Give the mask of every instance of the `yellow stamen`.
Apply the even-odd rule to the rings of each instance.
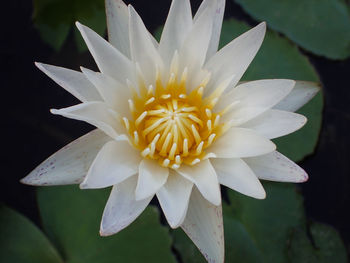
[[[146,85],[143,79],[141,70],[138,68],[139,78],[138,83],[140,92],[134,95],[128,102],[132,118],[134,119],[130,120],[126,117],[120,118],[130,136],[133,144],[140,152],[142,157],[156,160],[161,166],[176,169],[180,168],[183,163],[187,165],[195,165],[209,156],[205,151],[213,143],[216,138],[224,133],[230,125],[227,123],[219,123],[223,112],[215,112],[214,107],[219,100],[222,93],[223,87],[221,86],[215,89],[208,98],[203,98],[205,88],[210,79],[210,73],[205,72],[202,80],[191,92],[187,93],[186,88],[188,73],[188,68],[184,67],[180,80],[178,77],[179,65],[177,51],[176,53],[172,59],[170,73],[167,80],[161,78],[161,73],[163,69],[157,69],[157,78],[154,85]],[[224,111],[231,110],[234,105],[224,108]]]

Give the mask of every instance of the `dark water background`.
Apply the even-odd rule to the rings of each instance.
[[[43,160],[69,142],[92,129],[88,124],[54,116],[49,113],[49,108],[59,108],[76,104],[78,101],[48,78],[34,66],[34,61],[38,61],[70,68],[78,70],[80,65],[92,69],[96,67],[89,53],[77,54],[72,32],[60,52],[56,53],[42,41],[32,22],[32,2],[28,0],[8,0],[1,2],[1,26],[0,37],[1,69],[0,73],[1,105],[0,121],[1,125],[0,147],[1,161],[0,201],[22,213],[39,225],[40,223],[35,196],[35,188],[19,184],[19,179],[25,176]],[[319,144],[314,154],[300,164],[310,174],[310,180],[301,186],[307,215],[310,219],[333,225],[340,233],[349,252],[350,250],[350,149],[350,59],[343,61],[335,61],[315,56],[302,50],[307,55],[319,74],[324,87],[325,103],[323,124]],[[136,0],[124,2],[133,4],[140,14],[149,30],[153,31],[164,22],[170,5],[170,0]],[[257,24],[237,5],[233,1],[227,0],[225,18],[234,17],[253,25]],[[194,11],[201,1],[192,1]]]

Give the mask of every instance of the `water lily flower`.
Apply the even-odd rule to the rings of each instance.
[[[196,245],[209,262],[224,262],[224,247],[220,184],[246,195],[260,199],[265,198],[265,190],[258,179],[286,182],[303,182],[308,179],[305,171],[277,151],[272,139],[294,132],[306,123],[306,118],[294,112],[314,96],[318,89],[312,83],[281,79],[270,79],[239,83],[240,79],[259,49],[265,34],[266,26],[263,22],[237,38],[218,51],[218,47],[225,4],[225,0],[204,0],[193,18],[189,0],[173,0],[159,43],[149,33],[140,17],[131,5],[127,6],[120,0],[106,0],[106,5],[109,42],[87,27],[77,22],[78,27],[100,71],[96,72],[82,67],[80,72],[36,62],[37,67],[82,102],[78,105],[58,110],[50,110],[55,114],[93,124],[97,129],[74,141],[50,157],[21,181],[31,185],[55,185],[80,184],[81,189],[112,188],[101,222],[100,234],[105,236],[114,234],[126,227],[137,218],[156,195],[167,220],[172,228],[181,227]]]

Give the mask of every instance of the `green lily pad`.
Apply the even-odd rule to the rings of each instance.
[[[63,263],[63,261],[56,250],[42,232],[35,225],[22,215],[4,206],[0,206],[0,262],[5,263]]]
[[[262,255],[262,262],[286,262],[287,256],[285,252],[288,246],[288,242],[290,229],[297,227],[306,229],[304,213],[301,195],[296,192],[294,185],[282,183],[265,183],[264,187],[267,193],[267,198],[264,200],[258,200],[245,196],[233,191],[229,191],[229,198],[231,205],[225,209],[226,216],[230,216],[236,218],[241,221],[247,231]]]
[[[99,237],[99,227],[103,209],[107,200],[109,192],[108,190],[81,190],[76,186],[66,186],[64,187],[51,187],[38,189],[38,201],[44,229],[47,232],[48,236],[56,246],[64,257],[65,263],[105,263],[126,262],[130,263],[147,262],[163,263],[164,262],[176,262],[170,250],[171,242],[167,227],[160,226],[159,217],[159,213],[157,209],[151,206],[146,209],[139,218],[128,227],[119,233],[109,237]]]
[[[262,263],[262,257],[261,253],[257,247],[256,248],[255,242],[251,237],[245,228],[245,226],[238,220],[224,213],[225,244],[225,249],[226,257],[225,262],[233,262],[256,263]],[[181,256],[182,262],[191,263],[206,263],[205,259],[190,239],[186,236],[182,230],[179,229],[171,231],[174,239],[174,248],[179,252]]]
[[[228,190],[228,197],[231,205],[223,205],[225,237],[226,262],[272,263],[283,263],[287,262],[296,263],[330,263],[335,262],[346,263],[346,250],[344,245],[337,232],[331,227],[318,223],[313,223],[309,229],[314,243],[308,239],[306,221],[301,194],[297,192],[295,187],[291,184],[266,182],[264,184],[267,194],[266,200],[257,200],[243,195],[234,191]],[[171,233],[174,237],[174,246],[181,256],[183,262],[190,263],[205,263],[206,261],[187,236],[181,230],[176,230]]]
[[[79,21],[84,24],[90,27],[102,36],[105,32],[106,28],[104,2],[103,0],[34,0],[34,10],[33,19],[42,39],[57,51],[62,47],[71,29],[74,25],[75,21]],[[87,49],[82,38],[77,34],[78,30],[74,29],[77,46],[79,51],[84,51]]]
[[[291,229],[298,228],[305,229],[305,221],[301,195],[297,193],[294,186],[290,184],[274,183],[264,183],[267,194],[266,200],[257,200],[229,190],[229,197],[230,205],[224,204],[223,209],[224,219],[226,262],[236,262],[267,263],[271,262],[278,263],[282,263],[287,262],[287,256],[288,242]],[[204,259],[189,240],[181,231],[177,230],[173,232],[174,240],[174,246],[180,253],[184,262],[189,263],[205,263]]]
[[[297,47],[284,38],[273,32],[268,31],[261,48],[252,63],[243,77],[243,80],[250,80],[274,78],[287,78],[297,80],[303,80],[319,82],[319,78],[314,68],[305,56],[301,54]],[[290,135],[276,139],[277,149],[291,159],[295,161],[300,161],[305,157],[313,153],[317,143],[322,121],[323,95],[321,91],[312,100],[297,112],[308,118],[308,123],[300,130]],[[234,20],[229,20],[224,22],[223,26],[220,46],[222,47],[236,37],[250,29],[245,23]]]
[[[340,263],[347,263],[347,255],[345,247],[337,231],[331,227],[323,224],[317,223],[312,223],[310,229],[310,233],[312,240],[312,242],[308,237],[305,232],[298,229],[294,229],[291,234],[291,238],[290,247],[288,251],[289,262],[294,263],[331,263],[335,262]]]
[[[249,0],[236,0],[251,16],[260,21],[267,21],[269,27],[284,34],[289,38],[302,47],[318,55],[321,55],[333,59],[344,59],[350,56],[350,14],[349,3],[343,0],[286,0],[282,1],[278,0],[267,0],[263,1]]]

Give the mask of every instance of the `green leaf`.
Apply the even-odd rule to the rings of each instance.
[[[267,193],[267,198],[264,200],[258,200],[245,196],[234,191],[229,191],[229,199],[232,205],[226,207],[224,212],[226,216],[230,216],[236,218],[241,221],[247,231],[262,255],[262,262],[286,262],[286,256],[285,251],[287,247],[290,229],[297,227],[303,228],[305,224],[304,212],[301,195],[296,192],[294,185],[283,183],[265,183],[264,187]]]
[[[13,210],[3,206],[0,206],[0,262],[5,263],[63,263],[63,261],[53,246],[41,231],[31,222],[26,218]]]
[[[304,228],[305,222],[303,211],[302,198],[296,191],[294,186],[289,184],[273,183],[264,184],[268,196],[265,200],[258,200],[245,196],[233,191],[229,190],[228,194],[231,205],[224,205],[224,218],[226,262],[272,263],[282,263],[287,262],[287,255],[285,252],[288,247],[288,240],[290,231],[296,227]],[[196,249],[189,239],[181,232],[178,230],[173,232],[175,249],[180,252],[184,262],[193,263],[205,263],[204,259]]]
[[[299,51],[297,47],[287,40],[273,32],[268,31],[261,48],[252,63],[243,77],[243,80],[250,80],[274,78],[288,78],[296,80],[319,81],[318,75],[313,67],[306,57]],[[305,157],[313,153],[317,143],[322,121],[323,96],[321,91],[317,96],[301,109],[298,112],[308,118],[308,123],[301,129],[295,133],[275,140],[278,151],[284,154],[294,161],[300,161]],[[246,24],[235,20],[229,20],[224,22],[223,26],[220,46],[223,46],[239,35],[250,29]]]
[[[34,0],[34,12],[33,16],[34,22],[43,40],[50,45],[57,51],[61,48],[69,34],[70,30],[74,25],[75,21],[79,21],[96,31],[98,34],[103,35],[106,29],[104,2],[103,0]],[[87,49],[81,37],[77,35],[78,30],[74,29],[74,33],[77,45],[79,51],[84,51]]]
[[[349,4],[344,0],[283,0],[267,0],[263,1],[249,0],[236,0],[252,17],[260,21],[267,21],[268,26],[284,34],[300,46],[318,55],[325,56],[332,59],[344,59],[350,56],[350,15]]]
[[[38,188],[38,198],[39,206],[44,228],[49,237],[59,250],[65,257],[65,262],[70,263],[105,263],[126,262],[130,263],[147,262],[161,263],[166,262],[176,262],[170,250],[171,242],[167,227],[160,226],[158,210],[151,206],[146,209],[139,218],[128,227],[119,233],[109,237],[99,237],[99,229],[102,212],[108,197],[109,190],[81,190],[76,186],[70,186],[66,187]]]
[[[347,254],[346,249],[339,235],[336,230],[329,226],[323,224],[317,223],[311,223],[310,231],[312,242],[308,237],[305,232],[295,228],[292,232],[291,237],[290,247],[288,253],[289,259],[291,263],[331,263],[335,262],[340,263],[347,263]]]
[[[233,262],[256,263],[261,263],[262,257],[260,252],[256,246],[255,247],[254,241],[249,235],[246,230],[243,224],[238,220],[230,216],[224,215],[225,243],[225,248],[226,258],[225,262]],[[183,262],[190,263],[206,263],[206,261],[199,251],[190,239],[186,236],[182,230],[178,229],[171,232],[174,238],[174,246],[176,250],[180,252],[181,256]]]

